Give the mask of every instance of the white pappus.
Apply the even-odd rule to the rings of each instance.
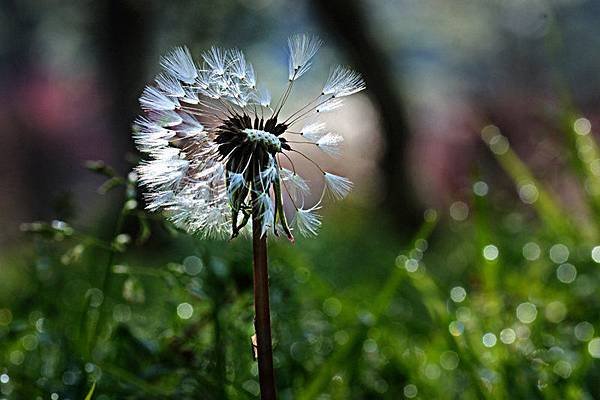
[[[322,221],[317,213],[326,198],[343,199],[353,187],[347,178],[327,172],[302,151],[303,146],[313,146],[332,156],[339,155],[343,136],[325,131],[325,124],[316,119],[320,113],[337,109],[342,105],[342,98],[366,89],[360,74],[344,66],[333,67],[319,95],[294,112],[283,112],[296,81],[309,70],[322,43],[316,36],[297,34],[288,39],[288,83],[280,98],[272,106],[271,95],[263,88],[257,89],[255,70],[240,50],[214,47],[201,55],[201,63],[195,64],[187,47],[177,47],[161,59],[162,72],[156,77],[154,84],[145,88],[140,98],[140,104],[144,112],[134,123],[134,138],[140,151],[149,156],[136,169],[146,190],[147,209],[154,211],[162,209],[174,223],[192,233],[211,238],[234,237],[255,225],[261,235],[282,233],[292,241],[295,232],[305,236],[316,235]],[[323,175],[321,197],[311,206],[304,205],[311,188],[295,168],[291,155],[307,159]],[[289,225],[286,213],[293,213]]]

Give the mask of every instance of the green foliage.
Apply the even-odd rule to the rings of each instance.
[[[84,400],[91,400],[93,396],[95,389],[96,385],[95,382],[94,382],[91,387],[90,390],[86,396]]]
[[[481,172],[479,178],[487,181],[486,190],[476,190],[471,199],[439,224],[436,211],[426,211],[423,227],[409,243],[400,241],[383,215],[351,203],[331,210],[318,239],[300,240],[295,247],[281,241],[271,242],[270,274],[277,380],[281,399],[447,399],[548,398],[575,399],[600,397],[598,358],[600,354],[600,303],[598,299],[600,247],[596,248],[600,226],[594,218],[579,221],[521,160],[496,127],[485,127],[483,138],[515,187],[506,189]],[[0,394],[9,399],[63,398],[128,399],[170,398],[187,399],[254,399],[258,394],[257,368],[250,342],[253,333],[251,255],[249,240],[241,238],[231,242],[202,241],[179,232],[161,220],[138,209],[133,175],[123,179],[101,163],[89,166],[109,179],[101,192],[121,190],[124,197],[109,236],[60,222],[23,224],[23,230],[32,233],[31,244],[3,257],[3,279],[0,283]],[[593,216],[598,202],[596,141],[580,132],[566,131],[565,151],[578,159],[571,171]]]

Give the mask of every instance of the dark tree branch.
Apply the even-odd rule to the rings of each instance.
[[[399,80],[392,72],[389,67],[391,63],[377,42],[368,34],[368,27],[364,17],[366,11],[361,9],[360,1],[350,0],[312,0],[313,7],[321,19],[322,25],[338,38],[342,47],[358,70],[362,73],[367,84],[367,89],[381,116],[382,128],[386,144],[380,164],[383,175],[383,204],[392,215],[396,223],[403,227],[416,228],[422,221],[422,214],[415,198],[405,161],[409,136],[409,128],[402,94],[398,84]]]
[[[145,65],[153,38],[150,30],[153,8],[142,2],[127,0],[109,0],[95,3],[92,10],[96,15],[93,30],[99,57],[99,62],[107,93],[107,98],[111,100],[108,105],[107,115],[111,132],[107,132],[115,148],[115,154],[122,154],[126,151],[134,152],[133,142],[131,138],[131,124],[139,112],[138,99],[146,79],[146,69]],[[121,170],[129,167],[122,164],[116,167]]]

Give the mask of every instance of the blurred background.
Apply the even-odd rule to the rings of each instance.
[[[348,64],[363,74],[368,90],[348,100],[345,108],[328,116],[328,126],[347,138],[343,158],[318,160],[357,183],[351,198],[325,209],[322,234],[294,245],[273,241],[270,266],[277,383],[282,399],[587,399],[600,398],[600,156],[595,129],[600,120],[600,24],[600,3],[592,0],[311,0],[145,1],[139,0],[69,1],[0,0],[0,337],[0,399],[83,399],[95,383],[94,399],[257,399],[257,368],[251,353],[252,318],[251,255],[249,243],[242,239],[229,243],[198,240],[174,229],[157,214],[146,214],[130,170],[140,160],[131,138],[131,124],[140,112],[137,97],[159,70],[159,57],[174,46],[187,45],[195,57],[212,45],[241,48],[255,67],[257,78],[278,95],[287,80],[286,38],[298,31],[319,34],[326,44],[295,95],[298,103],[319,89],[333,63]]]

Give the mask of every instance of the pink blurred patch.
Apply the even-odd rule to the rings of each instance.
[[[73,77],[62,76],[46,70],[35,71],[27,75],[27,80],[22,82],[15,90],[14,113],[37,135],[43,135],[44,139],[50,139],[57,145],[61,145],[76,158],[106,158],[110,156],[108,143],[109,135],[105,134],[107,127],[102,118],[103,108],[105,103],[102,92],[95,76],[89,74]]]

